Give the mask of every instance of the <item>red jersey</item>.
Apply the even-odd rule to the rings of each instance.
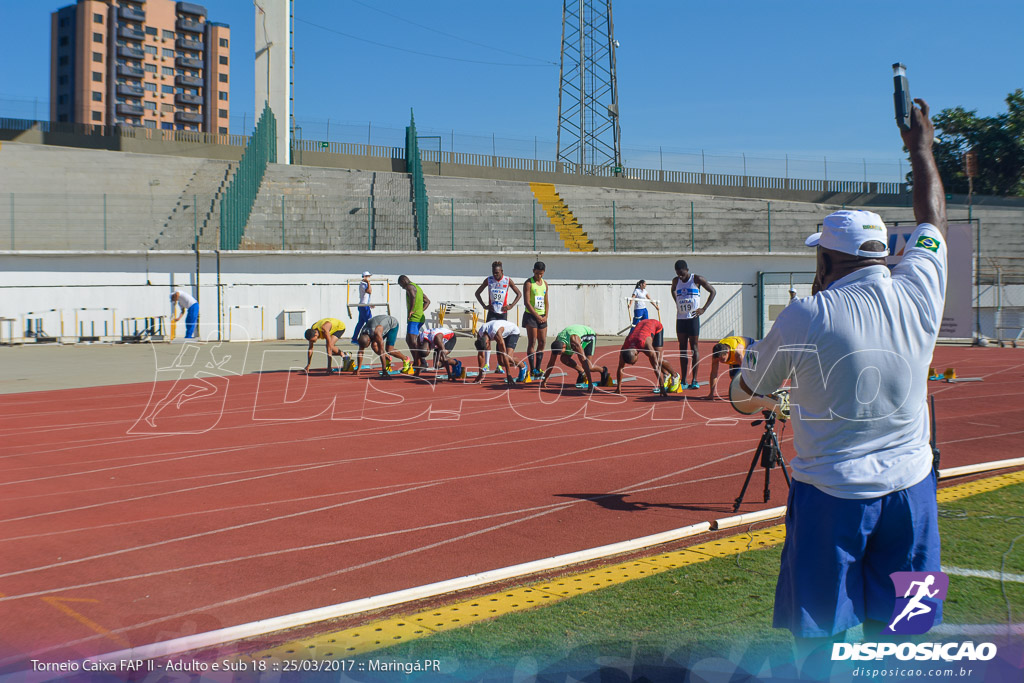
[[[661,322],[651,319],[647,319],[639,322],[627,336],[623,345],[622,349],[639,349],[643,348],[646,341],[653,336],[663,331],[663,326]]]

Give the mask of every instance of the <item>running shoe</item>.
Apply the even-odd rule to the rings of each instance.
[[[677,375],[673,375],[669,388],[669,392],[677,392],[681,390],[684,386],[681,382],[681,377]],[[690,388],[689,385],[685,385],[685,388]]]
[[[451,375],[449,376],[449,380],[454,381],[458,380],[462,375],[463,369],[463,365],[461,361],[456,361]]]
[[[685,388],[689,390],[695,390],[700,388],[700,384],[698,382],[694,382],[686,385]]]
[[[600,385],[604,387],[610,386],[610,374],[607,367],[603,365],[601,375]]]
[[[520,370],[517,377],[516,381],[520,383],[524,382],[527,376],[527,369],[524,365]]]

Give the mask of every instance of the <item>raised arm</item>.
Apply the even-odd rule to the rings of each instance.
[[[945,239],[947,232],[945,194],[940,175],[933,155],[934,125],[929,116],[929,105],[922,99],[915,99],[916,106],[912,107],[910,130],[900,132],[909,153],[913,175],[913,202],[915,218],[918,223],[928,223],[934,225]]]

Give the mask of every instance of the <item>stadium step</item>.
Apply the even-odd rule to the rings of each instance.
[[[566,247],[572,252],[592,252],[597,250],[593,242],[583,230],[579,222],[556,190],[553,184],[531,182],[530,187],[534,195],[545,211]]]

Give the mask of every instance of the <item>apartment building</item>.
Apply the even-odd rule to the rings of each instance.
[[[225,24],[210,21],[203,5],[172,0],[80,0],[51,14],[51,54],[50,117],[52,121],[147,127],[166,130],[186,130],[228,134],[230,107],[230,28]]]

